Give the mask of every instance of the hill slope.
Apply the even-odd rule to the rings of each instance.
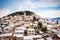
[[[19,15],[23,15],[24,13],[25,12],[26,12],[26,16],[27,15],[35,14],[34,13],[30,11],[18,11],[20,12],[16,12],[8,15],[6,16],[11,16],[12,15],[13,16],[19,14]]]

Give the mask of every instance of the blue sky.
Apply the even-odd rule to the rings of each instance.
[[[5,12],[5,11],[9,11],[9,12],[6,12],[6,15],[7,13],[12,13],[17,11],[24,11],[25,10],[33,11],[35,13],[39,15],[39,13],[42,14],[42,12],[45,12],[45,11],[47,12],[47,11],[51,11],[51,10],[54,11],[55,10],[55,11],[60,11],[60,0],[0,0],[0,10],[1,12],[0,13],[2,16],[4,13],[2,12],[3,11]],[[4,10],[5,10],[5,11]],[[41,12],[41,13],[40,12]],[[59,13],[60,13],[60,12]],[[3,14],[2,14],[3,13]],[[43,14],[44,14],[44,13]],[[40,15],[41,16],[41,15]]]

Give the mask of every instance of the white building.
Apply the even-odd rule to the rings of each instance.
[[[35,29],[31,28],[30,28],[27,30],[28,36],[35,35]]]

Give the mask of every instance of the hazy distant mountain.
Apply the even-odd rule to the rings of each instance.
[[[55,17],[57,18],[50,18],[51,21],[52,19],[52,21],[60,24],[60,17]]]
[[[53,20],[60,20],[60,17],[55,17],[57,18],[48,18],[46,19]]]
[[[60,20],[60,17],[55,17],[57,18],[50,18],[53,20]]]
[[[60,24],[60,17],[55,17],[57,18],[47,18],[47,19],[52,21],[53,22],[54,22],[58,24]]]

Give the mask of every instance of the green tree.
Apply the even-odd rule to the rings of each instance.
[[[11,14],[7,15],[8,16],[14,16],[19,14],[20,15],[24,15],[24,12],[26,12],[26,16],[27,15],[35,14],[34,13],[30,11],[17,11],[19,12],[15,12]]]

